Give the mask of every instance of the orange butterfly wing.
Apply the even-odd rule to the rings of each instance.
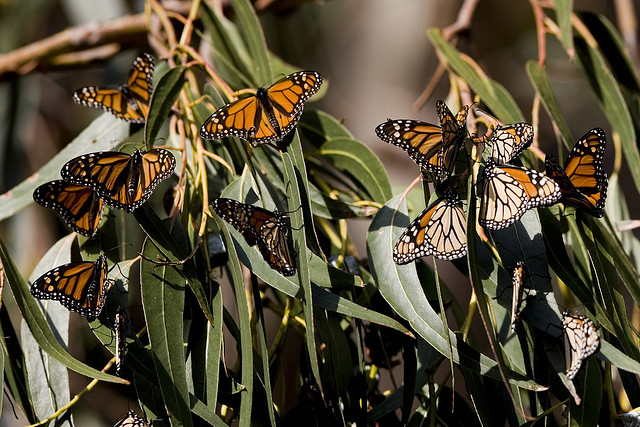
[[[272,212],[255,206],[246,204],[228,198],[217,198],[212,201],[211,205],[221,218],[228,222],[241,233],[250,246],[257,246],[264,260],[275,270],[286,276],[294,275],[296,271],[288,246],[286,237],[287,227],[280,217]]]
[[[50,299],[57,300],[68,309],[86,317],[90,321],[96,318],[100,315],[110,283],[107,279],[107,268],[106,257],[103,253],[95,262],[78,262],[66,264],[55,268],[44,274],[34,281],[30,289],[33,296],[40,299]]]
[[[33,197],[36,202],[45,207],[52,209],[57,212],[72,230],[88,237],[94,237],[97,233],[103,206],[103,202],[92,189],[82,185],[77,185],[61,180],[57,180],[40,185],[33,193]]]
[[[74,101],[85,106],[104,109],[119,118],[134,123],[144,123],[148,115],[150,98],[151,99],[154,64],[153,56],[144,53],[135,59],[128,77],[127,83],[123,84],[119,89],[111,89],[98,86],[89,86],[76,90],[73,95]]]
[[[533,170],[521,167],[508,165],[496,165],[494,161],[490,159],[487,163],[483,175],[482,202],[480,206],[479,223],[484,227],[495,230],[504,228],[514,223],[529,209],[554,203],[560,199],[561,195],[560,189],[554,181],[543,174]]]
[[[442,182],[452,173],[457,155],[466,134],[466,121],[469,107],[464,105],[455,117],[443,101],[438,100],[435,104],[440,121],[440,126],[416,120],[388,120],[376,128],[376,133],[380,139],[393,145],[398,146],[407,152],[411,159],[425,170],[433,181]]]
[[[461,206],[458,195],[448,187],[444,187],[444,192],[443,196],[427,207],[408,227],[403,233],[396,244],[393,253],[394,261],[399,264],[405,264],[421,257],[433,254],[436,258],[448,260],[457,259],[467,254],[466,236],[466,216]]]
[[[212,140],[232,136],[236,136],[246,140],[255,146],[264,143],[274,143],[283,139],[295,126],[301,115],[306,100],[315,93],[321,86],[323,79],[318,73],[311,71],[301,71],[284,77],[275,83],[267,89],[260,88],[255,95],[235,101],[220,108],[209,117],[201,127],[200,134],[202,138]]]
[[[594,216],[599,218],[603,216],[608,184],[608,179],[603,167],[603,159],[606,146],[606,134],[601,128],[593,128],[578,141],[568,157],[564,170],[553,156],[547,155],[545,159],[545,169],[547,174],[558,183],[562,192],[562,201],[577,207]]]
[[[175,168],[175,158],[169,151],[160,149],[153,149],[143,154],[138,150],[131,155],[118,152],[98,152],[80,156],[68,162],[62,167],[61,174],[66,181],[92,188],[107,204],[126,211],[131,212],[143,204],[151,195],[157,184],[172,175]]]
[[[492,146],[492,152],[491,157],[499,164],[508,163],[529,147],[533,140],[534,133],[532,126],[526,123],[518,123],[496,128],[488,141]]]

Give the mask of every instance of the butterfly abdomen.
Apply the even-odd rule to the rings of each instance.
[[[258,88],[256,93],[256,97],[260,106],[262,107],[262,110],[266,116],[278,139],[280,139],[283,137],[281,128],[275,115],[274,110],[274,105],[275,105],[277,109],[277,104],[272,103],[269,98],[269,94],[265,88]],[[258,130],[253,127],[250,131],[251,136],[255,136]],[[256,122],[260,117],[260,108],[258,108],[256,114]],[[282,113],[279,108],[280,113]]]

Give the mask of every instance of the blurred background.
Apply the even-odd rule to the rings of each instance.
[[[375,126],[389,118],[410,118],[437,123],[434,104],[437,99],[446,99],[449,88],[448,79],[443,79],[421,109],[413,106],[430,80],[439,62],[426,35],[427,28],[448,26],[456,20],[462,1],[440,0],[405,0],[398,2],[383,0],[332,0],[326,1],[260,0],[255,3],[264,27],[268,45],[281,58],[301,69],[316,69],[327,79],[328,87],[325,97],[307,108],[321,109],[342,120],[351,132],[379,155],[387,169],[397,194],[419,175],[418,168],[403,151],[379,140],[374,133]],[[151,51],[143,38],[102,62],[79,68],[39,70],[19,76],[0,75],[0,193],[4,193],[39,169],[102,112],[77,105],[71,100],[71,92],[82,86],[96,84],[117,87],[123,80],[134,57],[141,51]],[[479,3],[469,32],[462,37],[458,46],[478,62],[491,77],[507,88],[530,120],[534,92],[524,69],[526,60],[538,58],[532,6],[527,1],[486,0]],[[6,53],[71,27],[98,20],[102,21],[144,11],[143,1],[104,0],[0,0],[0,53]],[[547,67],[555,93],[575,139],[593,127],[600,126],[610,133],[596,100],[553,36],[547,38]],[[7,246],[24,277],[28,277],[41,256],[67,231],[54,214],[38,205],[32,205],[0,224],[0,237]],[[134,394],[122,386],[100,384],[73,410],[77,425],[88,426],[110,425],[136,405]],[[107,357],[106,352],[91,347],[92,335],[81,318],[71,315],[78,327],[71,331],[70,353],[100,370]],[[625,4],[640,7],[639,2],[578,0],[573,7],[607,15],[612,22],[619,24],[618,15]],[[546,115],[542,111],[537,137],[542,151],[556,152],[556,140]],[[362,257],[366,256],[364,237],[369,220],[352,220],[350,224],[350,236]],[[24,425],[14,418],[11,402],[5,398],[0,426]],[[447,263],[440,263],[444,281],[468,280]],[[73,395],[84,388],[89,380],[70,371]],[[460,301],[468,299],[469,287],[465,282],[460,287]],[[173,1],[177,7],[188,9],[188,2]],[[11,298],[4,297],[3,304],[12,304]],[[624,17],[634,23],[636,14]],[[634,40],[638,33],[632,31],[629,40]],[[632,44],[632,56],[638,57]]]

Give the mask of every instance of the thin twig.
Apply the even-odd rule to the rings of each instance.
[[[0,56],[0,80],[7,80],[10,76],[23,75],[37,69],[45,68],[56,63],[55,57],[80,50],[93,48],[114,43],[125,43],[136,37],[147,33],[147,25],[144,13],[135,15],[129,15],[106,22],[95,21],[81,26],[70,28],[46,38]]]
[[[456,21],[443,29],[443,37],[447,40],[451,40],[456,35],[462,32],[467,31],[471,28],[475,10],[480,1],[481,0],[465,0],[458,13]]]
[[[476,8],[480,0],[465,0],[458,13],[456,21],[442,30],[443,36],[445,40],[451,40],[459,34],[470,29],[472,25],[472,19]],[[444,75],[445,69],[441,62],[419,97],[414,103],[413,107],[417,110],[423,106],[431,95]]]

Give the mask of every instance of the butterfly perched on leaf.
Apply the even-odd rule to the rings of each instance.
[[[319,90],[323,80],[322,76],[314,71],[300,71],[282,78],[268,88],[258,88],[255,94],[238,100],[224,106],[215,111],[205,122],[202,126],[200,132],[201,137],[210,140],[233,136],[240,137],[255,146],[266,143],[272,144],[281,141],[295,126],[301,116],[305,102]]]
[[[519,323],[520,309],[522,303],[524,287],[526,262],[522,261],[518,261],[512,275],[512,294],[511,317],[511,330],[515,331],[517,324]]]
[[[134,60],[126,82],[117,89],[111,89],[98,86],[89,86],[76,90],[73,94],[74,101],[85,106],[104,109],[119,118],[132,123],[144,123],[148,115],[153,81],[154,61],[152,56],[147,53],[143,53]]]
[[[562,195],[561,202],[574,206],[598,218],[604,216],[604,209],[608,184],[607,175],[603,167],[603,159],[606,146],[606,134],[601,128],[594,128],[585,134],[576,144],[566,160],[564,170],[553,156],[547,155],[545,159],[545,166],[546,174],[559,184]]]
[[[443,101],[439,100],[435,103],[440,122],[440,126],[416,120],[388,120],[376,127],[376,133],[381,140],[400,147],[407,152],[411,159],[440,182],[450,176],[453,170],[458,152],[467,133],[466,123],[469,107],[464,105],[455,117]]]
[[[559,200],[561,196],[560,189],[556,182],[539,172],[522,167],[510,165],[497,165],[493,159],[489,159],[486,164],[481,179],[482,186],[479,222],[483,227],[494,230],[502,229],[516,222],[529,209],[553,204]]]
[[[149,427],[150,425],[145,419],[139,416],[132,409],[127,413],[126,417],[115,424],[114,427]]]
[[[71,160],[64,165],[61,171],[62,177],[68,182],[89,187],[94,190],[105,203],[128,212],[132,212],[148,200],[156,186],[162,181],[173,174],[175,167],[175,158],[169,151],[162,149],[153,149],[143,153],[137,149],[132,155],[118,152],[98,152],[80,156]]]
[[[113,329],[115,333],[115,362],[116,370],[115,368],[116,375],[120,376],[124,360],[124,356],[126,348],[126,334],[128,326],[128,318],[124,309],[120,308],[116,311]]]
[[[497,164],[506,164],[518,156],[531,145],[534,136],[533,127],[526,123],[518,123],[497,127],[492,134],[488,142],[492,147],[491,157],[495,160]]]
[[[69,310],[77,313],[92,321],[100,315],[105,301],[106,295],[111,283],[107,278],[107,269],[106,256],[102,253],[95,262],[86,261],[69,263],[57,267],[45,273],[33,282],[30,289],[32,296],[41,299],[49,299],[58,301]]]
[[[216,198],[211,203],[212,207],[221,218],[230,224],[241,233],[250,246],[257,246],[264,259],[271,268],[286,276],[293,276],[296,272],[286,238],[288,227],[284,222],[281,214],[271,212],[265,209],[226,198]]]
[[[569,345],[568,349],[567,366],[568,366],[566,374],[568,379],[572,380],[577,374],[584,360],[598,350],[600,345],[600,335],[598,330],[590,319],[585,316],[572,314],[566,310],[563,314],[563,330],[566,338]]]
[[[94,237],[97,233],[103,206],[103,202],[92,189],[83,185],[74,184],[63,180],[55,180],[44,184],[36,188],[32,196],[36,202],[44,207],[52,209],[58,213],[69,227],[74,231],[88,237]]]
[[[408,227],[403,233],[396,244],[393,253],[393,259],[398,264],[405,264],[423,256],[432,255],[439,259],[450,260],[465,256],[467,252],[466,235],[466,217],[457,193],[448,186],[442,186],[438,188],[444,194],[425,209]]]

